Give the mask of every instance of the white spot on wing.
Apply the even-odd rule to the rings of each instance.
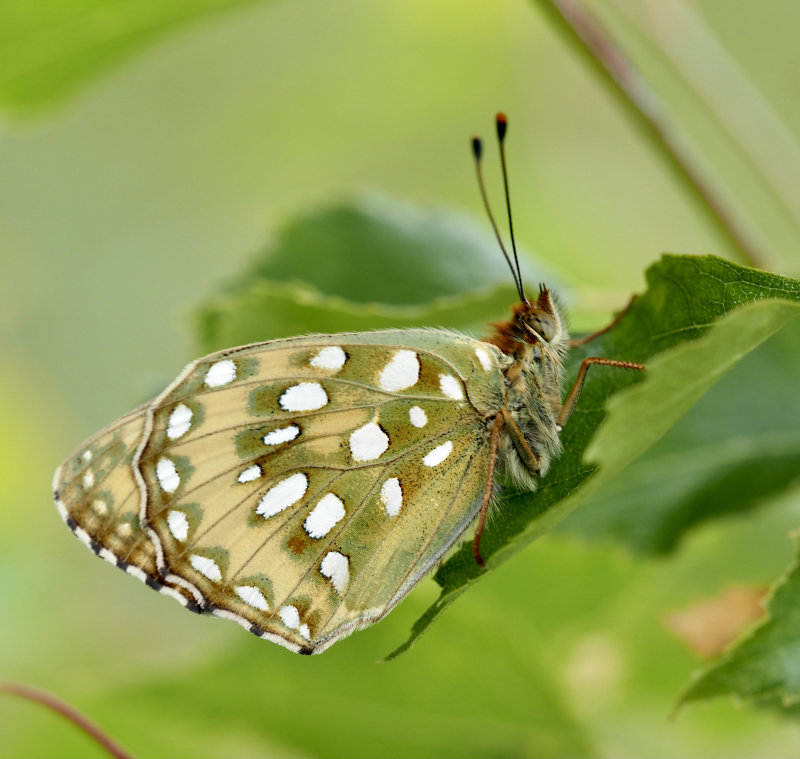
[[[221,571],[216,562],[209,558],[196,554],[189,555],[189,560],[193,568],[201,574],[213,581],[220,581],[222,577]]]
[[[236,378],[236,366],[233,360],[227,359],[214,363],[208,370],[206,374],[205,381],[206,386],[212,388],[220,387],[228,384]]]
[[[355,461],[369,461],[374,460],[381,456],[387,449],[389,445],[389,439],[379,425],[373,422],[366,424],[351,434],[349,441],[352,456]]]
[[[92,451],[88,448],[82,455],[82,459],[85,463],[89,463],[92,459]]]
[[[431,450],[423,459],[424,464],[429,467],[433,467],[440,464],[451,454],[453,446],[452,442],[448,440],[444,443]]]
[[[484,370],[488,372],[491,368],[491,359],[488,353],[485,348],[479,347],[475,347],[475,353],[480,363]]]
[[[387,514],[392,517],[397,516],[402,506],[403,496],[402,490],[398,478],[390,478],[383,483],[380,493],[380,498],[385,508]]]
[[[309,514],[304,523],[304,528],[311,538],[318,539],[324,537],[345,515],[344,503],[334,493],[328,493],[318,502],[313,511]]]
[[[284,606],[279,610],[279,615],[284,624],[291,629],[297,629],[300,624],[299,610],[293,606]]]
[[[428,420],[425,411],[418,406],[413,406],[409,411],[409,418],[412,425],[416,427],[421,428],[426,425]]]
[[[168,493],[172,493],[176,490],[180,483],[180,479],[174,462],[167,458],[161,458],[156,465],[156,476],[162,489]]]
[[[309,411],[318,409],[324,407],[328,402],[328,397],[323,387],[318,382],[301,382],[288,388],[279,398],[279,403],[282,409],[288,411]]]
[[[189,430],[193,414],[192,410],[184,404],[180,403],[175,407],[170,416],[166,433],[169,438],[173,440],[179,438]]]
[[[116,531],[121,537],[125,538],[129,537],[132,533],[132,525],[128,522],[122,522],[117,526]]]
[[[349,581],[349,561],[347,557],[340,553],[335,551],[330,551],[323,559],[320,566],[320,571],[322,575],[329,579],[336,590],[342,592]]]
[[[406,349],[397,351],[381,373],[378,380],[378,384],[381,389],[392,392],[406,389],[413,386],[418,380],[420,367],[418,358],[415,352]]]
[[[339,370],[344,366],[346,359],[346,355],[343,349],[338,346],[329,346],[323,348],[310,359],[310,365],[316,368],[332,370]]]
[[[263,474],[259,465],[252,465],[241,472],[238,478],[238,482],[243,483],[249,482],[257,479]]]
[[[457,379],[451,375],[442,374],[440,377],[440,387],[443,394],[453,400],[463,400],[464,396],[461,385]]]
[[[107,513],[108,509],[106,502],[100,499],[98,499],[93,501],[92,505],[92,509],[99,515],[104,515]]]
[[[310,630],[307,624],[303,624],[298,627],[298,632],[305,640],[310,640]]]
[[[269,445],[276,445],[281,443],[290,441],[297,437],[300,431],[298,427],[293,425],[274,430],[266,434],[263,439],[264,444]]]
[[[270,489],[261,499],[256,509],[256,513],[265,518],[275,515],[297,502],[305,494],[308,483],[307,477],[301,473],[296,473],[283,480]]]
[[[176,539],[180,541],[184,541],[188,535],[189,525],[186,515],[183,511],[175,510],[171,510],[167,516],[167,523],[169,530]]]
[[[234,586],[234,591],[244,602],[253,607],[263,611],[269,611],[269,606],[265,597],[259,588],[249,585]]]
[[[83,481],[83,485],[86,490],[94,486],[95,478],[94,474],[90,469],[84,474]]]

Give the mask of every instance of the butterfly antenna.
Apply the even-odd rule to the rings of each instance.
[[[516,269],[516,276],[521,298],[523,302],[528,303],[522,285],[522,280],[518,255],[515,243],[510,198],[508,175],[506,163],[504,142],[507,130],[507,118],[504,113],[499,112],[496,117],[496,127],[501,161],[502,173],[508,220],[511,243]]]
[[[504,245],[490,206],[483,177],[482,164],[482,143],[479,137],[473,137],[471,142],[477,177],[479,187],[484,206],[499,245],[511,271],[514,282],[522,301],[527,303],[522,286],[518,266],[515,268],[509,255]]]

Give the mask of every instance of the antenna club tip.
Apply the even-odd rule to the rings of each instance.
[[[507,131],[507,127],[508,121],[506,115],[502,112],[498,112],[496,116],[496,124],[498,139],[503,140]]]
[[[476,160],[480,160],[482,153],[482,140],[478,137],[473,137],[471,140],[471,145],[473,154]]]

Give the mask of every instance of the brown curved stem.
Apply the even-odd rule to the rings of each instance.
[[[117,759],[133,759],[133,757],[106,735],[87,718],[67,703],[47,692],[24,684],[0,681],[0,691],[12,695],[38,703],[65,718],[85,733],[111,756]]]

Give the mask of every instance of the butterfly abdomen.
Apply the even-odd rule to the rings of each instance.
[[[561,444],[556,421],[560,406],[560,397],[558,392],[557,375],[549,376],[544,386],[538,369],[534,371],[523,368],[521,375],[524,381],[520,382],[517,389],[509,388],[509,400],[506,410],[512,421],[505,424],[500,437],[498,452],[500,469],[521,486],[531,490],[535,490],[539,478],[545,475],[552,460],[560,454]]]

